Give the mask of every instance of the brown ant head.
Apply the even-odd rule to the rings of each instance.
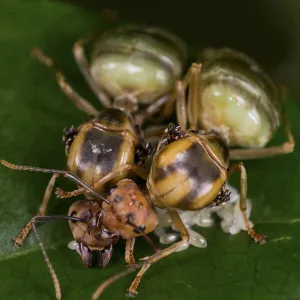
[[[83,263],[88,267],[92,266],[94,261],[93,256],[96,256],[96,265],[101,268],[105,267],[108,263],[112,255],[113,247],[120,237],[117,234],[110,232],[103,226],[102,217],[102,205],[101,201],[91,200],[79,200],[72,204],[69,210],[69,216],[80,218],[86,222],[68,221],[73,235],[78,244]]]

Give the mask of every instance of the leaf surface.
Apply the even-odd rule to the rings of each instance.
[[[224,234],[217,225],[213,228],[200,230],[209,243],[206,249],[191,248],[186,251],[172,255],[150,268],[140,286],[138,298],[143,300],[184,299],[269,300],[300,299],[300,202],[299,179],[300,175],[299,150],[292,154],[271,159],[247,162],[249,196],[253,201],[252,219],[256,225],[257,230],[268,234],[268,243],[264,246],[254,245],[244,232],[234,237]],[[100,106],[85,84],[84,80],[76,66],[71,53],[72,45],[77,39],[95,28],[107,28],[108,24],[101,20],[99,10],[90,11],[66,4],[42,1],[2,0],[0,14],[0,40],[1,48],[0,69],[0,158],[19,164],[63,169],[65,165],[65,156],[61,138],[63,127],[80,124],[87,117],[71,104],[60,91],[52,72],[30,58],[31,47],[39,46],[52,56],[65,73],[69,82],[96,106]],[[11,240],[36,212],[42,198],[49,176],[44,174],[12,171],[1,166],[0,171],[0,283],[0,299],[54,299],[55,294],[49,274],[34,236],[30,235],[23,247],[17,250],[12,247]],[[84,268],[77,253],[67,249],[67,244],[72,238],[67,222],[50,222],[38,228],[60,280],[64,299],[89,299],[98,285],[109,276],[124,269],[124,243],[120,243],[109,266],[104,270],[88,270]],[[130,275],[116,283],[103,294],[103,299],[125,299],[125,290],[134,276]],[[300,136],[299,103],[289,98],[286,105],[296,139]],[[52,198],[47,214],[66,214],[70,201]],[[136,257],[143,257],[152,251],[142,239],[137,243]],[[281,129],[272,144],[279,144],[284,138]],[[59,180],[60,187],[72,187],[66,180]],[[232,183],[238,183],[237,176]]]

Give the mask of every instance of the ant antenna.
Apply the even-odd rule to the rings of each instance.
[[[108,286],[109,286],[119,279],[120,279],[126,276],[135,271],[143,266],[143,263],[139,263],[141,264],[135,264],[134,267],[129,268],[110,277],[101,284],[97,289],[92,296],[92,300],[97,300]]]
[[[77,196],[86,192],[85,188],[81,188],[71,191],[67,192],[62,189],[58,187],[57,187],[55,191],[55,193],[56,197],[62,199],[69,198]]]
[[[85,220],[81,218],[69,216],[59,215],[50,215],[48,216],[37,216],[33,218],[35,223],[38,223],[51,220],[67,220],[74,221],[78,222],[87,223],[86,220]]]
[[[133,227],[135,230],[136,231],[143,236],[146,240],[151,246],[155,251],[157,253],[161,251],[154,243],[150,237],[146,234],[144,232],[139,226],[137,226],[131,222],[129,221],[128,221],[125,223]]]
[[[47,254],[41,239],[38,234],[36,228],[35,224],[36,223],[32,222],[32,227],[36,237],[39,243],[39,245],[43,254],[45,262],[46,262],[48,268],[53,281],[54,287],[55,289],[56,299],[59,300],[61,299],[61,290],[58,278],[52,265]]]
[[[89,186],[84,183],[80,178],[73,173],[68,171],[62,170],[51,169],[43,168],[28,166],[16,165],[8,162],[4,160],[0,160],[1,164],[6,167],[15,170],[31,171],[35,172],[52,173],[56,174],[61,175],[70,179],[78,184],[83,187],[90,192],[97,198],[109,204],[111,204],[111,202],[98,193]]]
[[[52,216],[38,216],[33,218],[31,222],[33,230],[37,239],[46,263],[53,281],[54,287],[55,289],[56,299],[59,300],[61,299],[61,290],[58,278],[53,267],[47,254],[42,241],[37,231],[35,223],[42,222],[48,220],[70,220],[79,221],[85,223],[86,223],[84,219],[68,216],[62,216],[54,215]]]

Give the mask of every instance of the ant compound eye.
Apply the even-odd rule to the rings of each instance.
[[[91,210],[86,210],[79,216],[86,221],[88,221],[92,216],[92,214]]]
[[[76,211],[73,211],[70,216],[72,217],[76,217]],[[72,223],[76,223],[78,221],[71,220]]]

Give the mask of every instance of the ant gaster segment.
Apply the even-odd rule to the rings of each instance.
[[[252,59],[245,54],[228,48],[216,49],[209,48],[201,52],[200,57],[202,65],[193,63],[183,81],[177,82],[176,88],[169,100],[165,114],[169,113],[173,105],[173,101],[177,98],[177,118],[182,120],[182,129],[186,129],[189,122],[189,129],[200,127],[206,131],[213,132],[222,137],[230,147],[230,159],[252,159],[269,157],[294,152],[295,141],[288,121],[285,116],[282,106],[282,93],[263,69]],[[267,146],[279,127],[282,122],[288,140],[280,146]],[[186,104],[185,98],[187,89],[191,90]]]
[[[141,124],[144,119],[150,117],[159,110],[161,106],[165,104],[174,88],[175,82],[181,77],[187,56],[186,44],[180,38],[165,30],[156,27],[136,26],[125,26],[101,34],[93,33],[77,41],[74,45],[73,50],[74,58],[86,81],[104,108],[117,107],[132,113],[138,113],[137,119]],[[53,67],[57,70],[56,74],[58,82],[62,90],[77,107],[89,115],[97,116],[98,110],[82,97],[66,82],[62,73],[56,67],[52,59],[46,56],[40,48],[34,48],[32,55],[49,67]],[[94,41],[90,63],[85,54],[84,47],[92,40]]]

